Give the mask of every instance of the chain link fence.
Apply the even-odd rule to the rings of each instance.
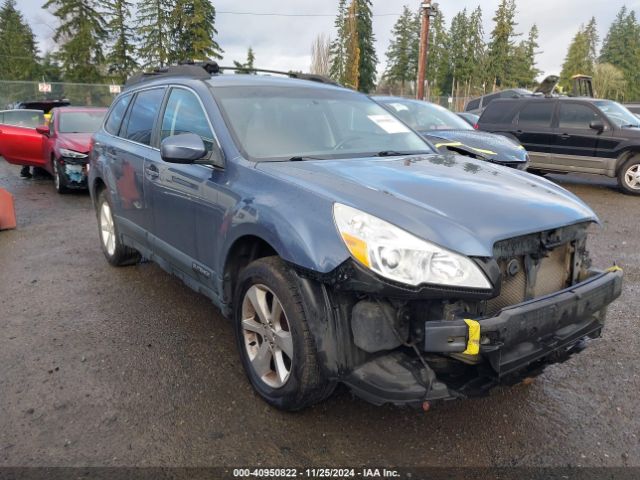
[[[105,84],[92,84],[52,82],[48,83],[21,81],[0,81],[0,109],[10,109],[20,102],[65,99],[75,106],[89,106],[108,107],[118,92],[119,88],[113,85]]]

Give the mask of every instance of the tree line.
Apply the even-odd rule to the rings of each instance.
[[[57,45],[57,51],[40,56],[33,30],[17,8],[15,0],[4,0],[0,12],[0,80],[35,80],[43,77],[50,81],[64,80],[68,82],[97,83],[108,80],[123,82],[133,72],[142,68],[161,66],[185,60],[221,59],[223,51],[216,40],[217,32],[215,27],[216,11],[210,0],[140,0],[136,3],[129,0],[112,0],[101,2],[94,0],[47,0],[42,6],[58,19],[58,26],[54,29],[53,38]]]
[[[40,54],[33,30],[16,5],[16,0],[4,0],[0,9],[0,80],[37,80],[95,83],[107,81],[123,82],[133,71],[189,60],[221,59],[224,52],[217,41],[216,10],[210,0],[46,0],[42,7],[58,18],[52,37],[57,46],[54,52]],[[538,27],[534,25],[525,33],[518,29],[516,0],[501,0],[493,16],[493,29],[486,36],[483,27],[484,12],[480,6],[473,10],[463,9],[447,22],[441,11],[436,11],[431,21],[427,68],[427,91],[430,96],[469,96],[509,87],[532,88],[541,73],[535,63],[540,52]],[[385,54],[387,67],[378,75],[379,58],[376,51],[371,0],[338,0],[333,41],[325,34],[319,35],[312,47],[312,72],[330,76],[340,83],[365,92],[375,91],[411,95],[415,90],[417,76],[421,19],[419,11],[405,5],[392,30],[391,41]],[[573,74],[593,75],[596,89],[600,96],[629,100],[640,99],[640,25],[634,11],[623,6],[600,46],[595,18],[581,26],[568,47],[561,75],[561,87],[569,89]],[[250,47],[245,62],[234,62],[240,73],[250,73],[256,60],[254,52]]]

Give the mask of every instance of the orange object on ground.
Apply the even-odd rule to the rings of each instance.
[[[0,230],[15,229],[17,225],[14,204],[13,197],[10,193],[3,189],[0,189]]]

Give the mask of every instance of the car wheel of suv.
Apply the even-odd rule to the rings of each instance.
[[[111,205],[107,197],[106,190],[102,189],[97,196],[97,215],[101,248],[108,262],[114,266],[119,266],[132,265],[138,263],[141,257],[137,251],[123,244],[120,239],[117,226],[113,217]]]
[[[618,182],[620,187],[624,193],[640,195],[640,156],[634,156],[625,162],[620,169],[618,175]]]
[[[234,300],[234,325],[238,347],[244,368],[255,390],[270,404],[280,409],[294,411],[321,401],[330,396],[336,384],[326,379],[320,369],[314,340],[310,331],[298,281],[282,260],[277,257],[267,257],[253,262],[241,272]]]
[[[54,181],[54,185],[57,192],[61,194],[65,194],[69,191],[59,171],[60,167],[57,160],[54,158],[52,158],[52,169]]]

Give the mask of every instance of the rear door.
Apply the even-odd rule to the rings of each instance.
[[[554,99],[532,99],[524,104],[521,108],[517,116],[515,123],[515,136],[529,153],[531,159],[530,167],[535,169],[548,167],[552,163],[550,155],[551,150],[555,141],[553,125],[554,118],[557,101]]]
[[[611,133],[611,127],[607,119],[594,107],[586,102],[564,100],[559,102],[558,115],[558,125],[555,131],[556,141],[551,151],[556,169],[567,172],[606,173],[608,160],[598,155],[599,143],[606,144],[606,139]],[[607,128],[601,133],[589,127],[592,121],[601,121]]]
[[[47,138],[36,131],[36,127],[45,123],[43,111],[18,109],[0,112],[0,156],[4,157],[6,161],[13,164],[39,167],[43,167],[46,162],[44,152]]]

